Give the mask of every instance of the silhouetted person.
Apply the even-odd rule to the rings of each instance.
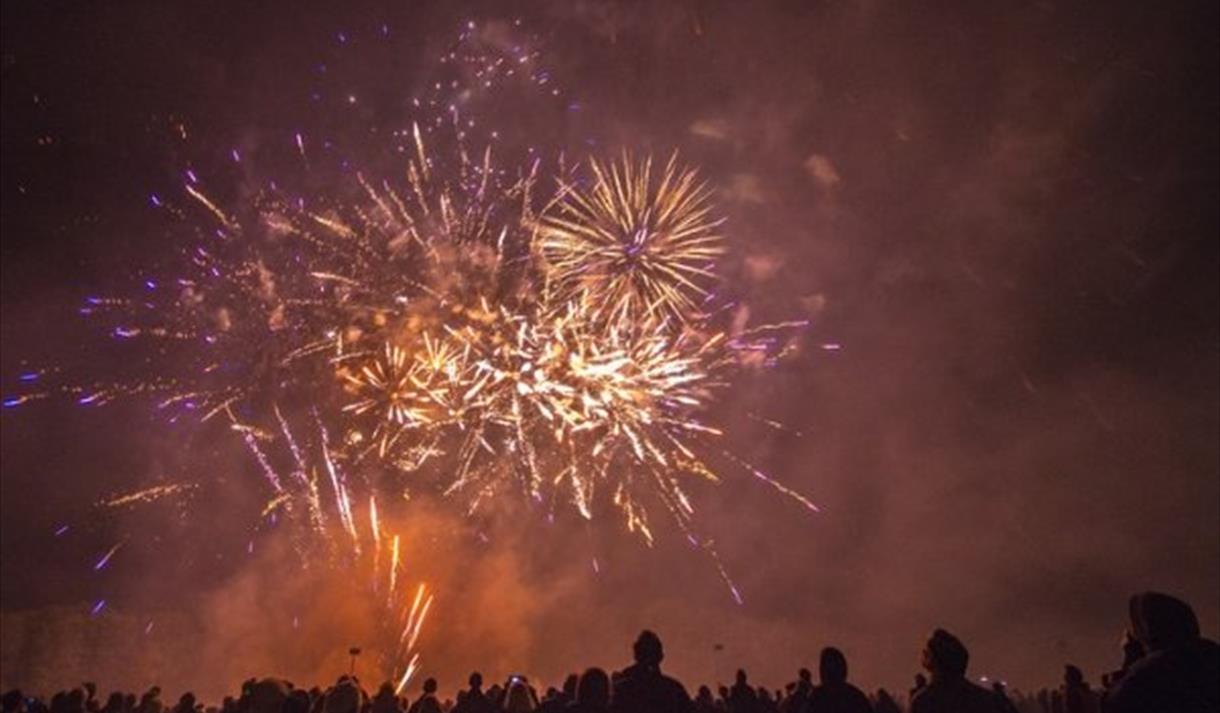
[[[102,709],[102,713],[125,713],[126,703],[125,697],[122,693],[116,692],[112,692],[107,699],[105,704]]]
[[[590,668],[579,677],[575,692],[575,700],[565,709],[570,713],[608,713],[610,704],[610,678],[601,668]]]
[[[552,687],[548,689],[546,697],[538,709],[538,713],[560,713],[566,710],[575,699],[579,677],[575,674],[570,674],[565,679],[562,690],[558,690]]]
[[[0,713],[22,713],[25,709],[25,697],[19,689],[11,689],[3,694],[0,698]]]
[[[85,711],[89,713],[98,713],[100,706],[96,698],[97,690],[96,684],[92,682],[84,682],[82,685],[86,695],[83,705]]]
[[[256,681],[249,681],[243,688],[243,694],[238,706],[246,713],[281,713],[288,694],[287,687],[280,681],[270,678]],[[326,713],[343,713],[340,711],[331,711],[327,708]]]
[[[997,705],[1002,713],[1019,713],[1017,708],[1008,695],[1004,683],[995,680],[992,684],[992,691]]]
[[[756,691],[748,682],[747,673],[740,668],[736,673],[735,683],[730,689],[727,701],[729,713],[757,713],[758,707],[758,699]]]
[[[805,705],[804,713],[871,713],[872,708],[865,694],[847,681],[848,671],[847,661],[843,653],[836,648],[828,647],[821,651],[819,667],[820,684],[812,690]]]
[[[1102,684],[1105,691],[1113,688],[1129,669],[1134,666],[1136,662],[1144,656],[1145,652],[1143,646],[1131,633],[1129,629],[1125,632],[1122,646],[1123,654],[1123,660],[1120,669],[1102,674]]]
[[[163,713],[163,707],[159,699],[161,690],[158,686],[153,686],[142,696],[136,709],[136,713]]]
[[[483,679],[480,673],[472,672],[468,678],[469,687],[460,698],[452,713],[493,713],[496,707],[482,689]]]
[[[1215,643],[1201,637],[1197,620],[1191,607],[1183,601],[1164,594],[1150,592],[1130,597],[1129,612],[1132,637],[1140,643],[1145,653],[1128,667],[1105,697],[1103,709],[1106,713],[1134,713],[1143,711],[1185,713],[1214,713],[1220,709],[1220,650]]]
[[[874,713],[901,713],[901,709],[896,701],[893,697],[886,689],[882,688],[877,691],[876,700],[873,707]]]
[[[1065,665],[1064,680],[1062,692],[1064,713],[1098,713],[1099,707],[1098,697],[1084,679],[1083,672],[1076,666],[1070,664]]]
[[[912,702],[917,694],[927,686],[928,682],[927,677],[921,673],[917,673],[914,678],[913,686],[908,693],[908,702]]]
[[[923,665],[931,677],[929,683],[913,697],[909,713],[999,713],[999,708],[991,692],[968,681],[965,676],[969,658],[968,650],[956,637],[942,629],[937,629],[928,641],[923,652]]]
[[[757,704],[755,709],[761,713],[778,713],[778,706],[776,700],[773,700],[769,689],[764,686],[759,686],[756,691],[757,697]]]
[[[505,697],[503,709],[506,713],[530,713],[537,708],[537,699],[536,695],[525,679],[515,677],[510,682],[505,692]]]
[[[357,683],[349,677],[344,676],[339,679],[337,683],[327,691],[324,697],[323,709],[324,713],[359,713],[362,707],[363,695]],[[282,702],[280,707],[274,710],[267,711],[264,713],[279,713],[282,709]],[[262,686],[270,681],[259,682],[258,686]],[[286,691],[283,698],[287,699]]]
[[[714,698],[709,687],[705,685],[699,687],[697,694],[693,702],[695,710],[699,713],[715,713],[718,709]]]
[[[415,701],[411,706],[408,713],[442,713],[441,705],[436,696],[437,686],[437,681],[433,678],[429,678],[425,680],[420,698]]]
[[[300,689],[293,689],[289,693],[281,710],[284,713],[309,713],[312,706],[312,702],[307,691]]]
[[[633,647],[635,664],[614,675],[611,711],[618,713],[687,713],[694,709],[683,685],[661,673],[660,665],[664,657],[662,643],[656,634],[646,630],[639,635]]]
[[[802,713],[809,696],[813,688],[812,675],[809,669],[801,668],[798,673],[798,679],[795,684],[791,684],[791,690],[781,707],[782,713]]]
[[[401,713],[400,704],[393,685],[388,682],[384,682],[380,687],[371,702],[370,713]]]

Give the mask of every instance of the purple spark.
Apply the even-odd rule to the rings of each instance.
[[[69,525],[63,525],[56,530],[55,529],[54,536],[59,537],[66,533],[69,529]]]
[[[162,205],[160,198],[155,194],[150,194],[150,201],[153,206],[157,207],[161,207]]]
[[[116,546],[99,559],[94,566],[94,571],[99,571],[105,567],[118,550],[119,546]]]
[[[95,616],[99,614],[106,605],[106,602],[103,598],[102,600],[98,600],[96,604],[92,607],[91,612],[91,616]]]

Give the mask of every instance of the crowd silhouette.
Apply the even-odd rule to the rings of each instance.
[[[661,639],[651,631],[643,631],[633,645],[633,663],[612,675],[596,667],[568,676],[560,688],[549,687],[539,696],[537,685],[520,675],[485,688],[481,673],[471,673],[466,687],[443,699],[436,679],[425,679],[420,696],[412,700],[398,696],[388,682],[370,696],[354,676],[342,676],[332,687],[304,689],[274,678],[245,681],[238,697],[225,697],[218,706],[204,706],[188,691],[173,706],[164,704],[157,686],[139,696],[115,691],[102,703],[93,684],[54,694],[48,702],[13,689],[2,696],[2,713],[897,713],[906,709],[910,713],[1220,713],[1220,646],[1201,637],[1196,615],[1187,603],[1168,595],[1152,592],[1132,596],[1129,607],[1129,624],[1120,667],[1102,676],[1097,690],[1090,686],[1080,668],[1066,664],[1061,686],[1028,694],[1009,692],[998,682],[985,689],[968,678],[969,651],[962,641],[943,628],[933,631],[922,649],[922,668],[904,701],[882,688],[869,695],[849,682],[848,658],[837,648],[827,647],[821,650],[817,683],[809,670],[801,668],[795,681],[776,691],[751,683],[745,670],[738,670],[732,686],[699,687],[692,698],[683,684],[663,673],[664,649]]]

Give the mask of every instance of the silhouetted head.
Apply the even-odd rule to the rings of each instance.
[[[483,678],[480,672],[472,672],[469,677],[468,681],[470,688],[476,690],[480,689],[483,683]]]
[[[355,684],[345,679],[326,693],[323,709],[325,713],[358,713],[362,703],[359,691]]]
[[[300,689],[293,689],[290,692],[281,710],[281,713],[308,713],[311,706],[311,701],[307,691]]]
[[[438,684],[435,678],[429,678],[425,680],[423,687],[423,692],[426,694],[435,694],[438,688]]]
[[[578,703],[588,706],[608,706],[610,698],[610,681],[606,672],[599,668],[589,668],[580,676],[576,687],[575,698]]]
[[[509,687],[505,699],[504,710],[508,713],[527,713],[534,710],[532,698],[527,684],[521,680],[516,680]]]
[[[697,700],[702,701],[706,701],[710,702],[712,698],[711,691],[709,687],[705,685],[701,685],[698,689],[697,696]]]
[[[923,665],[936,678],[963,678],[967,669],[969,656],[968,651],[964,645],[959,639],[943,629],[936,629],[928,640],[923,653]]]
[[[270,678],[251,682],[247,690],[246,710],[250,713],[281,713],[288,694],[286,686],[280,681]]]
[[[798,678],[800,682],[805,683],[812,683],[812,675],[810,670],[806,668],[801,668],[798,673]]]
[[[1148,652],[1171,648],[1191,642],[1200,637],[1198,621],[1191,607],[1180,599],[1154,591],[1132,596],[1129,602],[1129,606],[1132,634]]]
[[[718,687],[718,692],[721,699],[727,699],[729,692],[728,687],[722,685]]]
[[[833,647],[827,647],[822,650],[820,657],[819,668],[820,681],[824,685],[834,685],[846,683],[848,670],[846,658],[841,651]]]
[[[196,696],[191,692],[187,692],[182,694],[178,702],[179,708],[185,710],[194,709],[196,702]]]
[[[1083,672],[1076,666],[1068,663],[1064,668],[1064,680],[1066,684],[1077,686],[1081,685],[1084,680]]]
[[[3,694],[3,696],[0,700],[0,705],[4,713],[12,713],[20,708],[24,698],[22,692],[18,689],[11,689]]]
[[[580,676],[577,674],[569,674],[566,678],[563,685],[562,690],[565,696],[570,700],[574,699],[577,689]]]
[[[742,669],[738,669],[736,673],[736,684],[740,686],[746,685],[748,680],[747,673]]]
[[[633,645],[634,660],[639,664],[647,666],[659,666],[664,656],[662,643],[659,637],[653,632],[649,630],[643,630]]]

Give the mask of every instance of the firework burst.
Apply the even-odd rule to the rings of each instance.
[[[563,182],[558,197],[542,214],[537,224],[538,248],[547,266],[549,280],[564,301],[577,300],[586,303],[596,316],[612,322],[649,317],[672,318],[683,321],[697,314],[698,301],[707,295],[705,284],[714,279],[714,261],[725,252],[720,231],[723,221],[714,216],[710,192],[693,169],[679,167],[675,153],[657,176],[651,157],[637,160],[625,154],[618,162],[588,161],[593,180],[587,188],[576,182]]]
[[[733,327],[719,324],[725,309],[708,295],[725,245],[710,188],[672,156],[658,172],[651,157],[587,162],[587,173],[564,174],[553,196],[539,196],[540,160],[504,169],[488,147],[470,152],[455,112],[451,135],[431,126],[396,133],[409,148],[397,178],[380,180],[362,172],[346,173],[321,193],[298,195],[270,184],[233,210],[192,174],[180,193],[153,200],[188,238],[172,268],[142,278],[138,295],[89,297],[81,312],[106,322],[105,333],[131,351],[141,370],[130,379],[72,378],[71,369],[57,366],[34,372],[25,391],[4,400],[15,407],[61,392],[90,407],[122,397],[147,397],[168,420],[227,421],[259,467],[263,517],[291,522],[297,552],[306,561],[322,555],[340,565],[366,564],[392,624],[389,667],[403,686],[419,667],[416,643],[433,598],[425,585],[405,586],[398,538],[383,531],[388,509],[420,492],[452,498],[471,514],[512,493],[547,508],[570,507],[591,521],[600,502],[617,509],[627,529],[651,543],[658,532],[650,512],[658,505],[685,536],[708,552],[736,598],[741,599],[707,539],[698,535],[689,484],[720,480],[719,463],[760,478],[812,510],[814,504],[726,450],[708,414],[738,369],[774,362],[792,347],[784,338],[804,323]],[[108,506],[157,501],[202,485],[156,487],[109,499]],[[308,143],[297,133],[294,145],[305,159]],[[98,563],[104,567],[120,549],[116,545]],[[444,146],[443,159],[429,150],[433,141]]]

